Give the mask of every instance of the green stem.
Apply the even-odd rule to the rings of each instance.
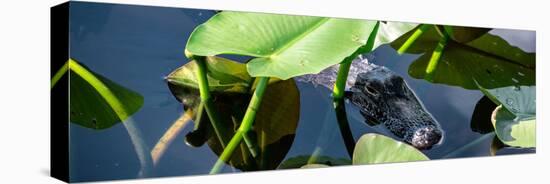
[[[224,134],[223,127],[220,120],[216,110],[215,109],[214,104],[211,98],[208,80],[207,75],[206,57],[202,56],[195,56],[191,58],[193,58],[197,64],[197,78],[198,82],[201,101],[204,102],[205,108],[210,121],[218,140],[222,146],[222,148],[225,148],[227,142],[228,135]]]
[[[363,53],[367,53],[372,51],[374,44],[376,40],[376,36],[378,32],[380,22],[377,22],[372,32],[370,33],[369,38],[365,44],[359,48],[351,55],[344,59],[340,64],[338,72],[336,81],[333,88],[333,99],[336,101],[343,99],[346,85],[347,79],[352,62],[357,56]]]
[[[415,30],[415,31],[405,42],[397,51],[400,55],[406,52],[411,45],[429,28],[430,28],[431,25],[427,24],[421,24],[418,29]]]
[[[428,64],[428,65],[425,71],[426,73],[425,77],[424,78],[428,81],[433,82],[434,75],[434,71],[436,70],[438,64],[444,49],[447,44],[449,38],[448,34],[445,33],[447,32],[443,32],[443,36],[444,35],[439,41],[438,44],[433,52]]]
[[[253,138],[252,139],[249,135],[249,133],[245,133],[244,135],[243,133],[243,138],[247,147],[251,154],[254,158],[258,156],[258,153],[259,149]]]
[[[340,100],[338,101],[334,101],[333,103],[335,110],[341,135],[342,135],[348,154],[351,158],[353,157],[353,153],[355,146],[355,141],[348,122],[347,117],[344,100]]]
[[[346,83],[349,72],[352,62],[352,60],[346,60],[340,64],[335,85],[334,84],[333,94],[333,98],[335,101],[343,99],[344,96]]]
[[[223,130],[227,130],[221,122],[221,121],[218,114],[216,109],[215,109],[213,101],[210,99],[206,99],[205,103],[204,104],[204,108],[209,119],[212,127],[216,136],[222,147],[223,148],[225,148],[228,142],[229,135]]]
[[[133,120],[129,116],[123,104],[105,84],[100,80],[92,73],[72,59],[69,59],[68,64],[69,69],[74,72],[87,82],[98,92],[114,111],[117,116],[123,121],[122,125],[123,124],[128,132],[139,160],[140,160],[141,169],[139,175],[141,177],[151,176],[153,171],[153,160],[148,147],[144,140],[142,138],[141,132],[134,124]]]
[[[210,174],[219,173],[223,166],[225,162],[229,160],[232,155],[234,151],[241,142],[243,138],[243,134],[249,131],[252,127],[257,111],[260,106],[264,92],[265,92],[269,79],[269,77],[261,77],[255,90],[246,112],[240,125],[240,126],[225,149],[223,151],[219,158],[211,170]]]
[[[207,101],[209,98],[210,100],[210,95],[209,84],[207,78],[207,74],[206,57],[200,56],[199,56],[194,57],[194,58],[198,66],[197,74],[197,78],[199,86],[200,97],[202,101]]]
[[[70,62],[66,62],[55,74],[52,78],[51,81],[51,90],[55,85],[68,70],[68,63]]]
[[[214,104],[211,97],[207,75],[207,58],[203,56],[191,56],[191,58],[195,60],[197,64],[198,68],[197,73],[197,77],[199,85],[200,99],[204,102],[205,108],[213,129],[223,149],[225,149],[229,141],[227,140],[229,136],[225,130],[226,129],[219,118],[218,114],[215,108],[214,109]],[[253,149],[254,145],[252,141],[247,141],[246,143],[251,152],[252,156],[255,156],[257,152]]]

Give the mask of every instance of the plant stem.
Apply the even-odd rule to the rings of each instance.
[[[68,70],[68,66],[69,62],[66,62],[55,74],[52,78],[51,81],[51,90],[55,85]]]
[[[335,110],[341,135],[342,135],[348,154],[352,159],[353,155],[353,154],[355,146],[355,141],[348,122],[347,117],[344,100],[340,100],[338,101],[334,101],[333,103]]]
[[[227,140],[229,136],[225,130],[224,124],[222,124],[220,120],[211,97],[207,75],[207,65],[206,67],[207,58],[203,56],[191,56],[196,61],[198,68],[197,73],[197,77],[199,85],[200,99],[204,102],[205,108],[213,129],[223,149],[225,149],[229,141]],[[255,149],[253,142],[247,139],[246,143],[249,150],[253,157],[257,156],[257,152]]]
[[[241,142],[243,138],[243,134],[249,131],[252,127],[255,117],[257,111],[260,106],[261,102],[269,80],[269,77],[260,77],[256,89],[253,94],[250,102],[239,128],[238,129],[227,146],[223,151],[219,158],[211,170],[210,174],[219,173],[223,166],[225,162],[229,161],[229,160],[233,153],[235,149]]]
[[[337,76],[336,82],[334,86],[333,93],[333,99],[336,101],[343,99],[345,91],[346,81],[347,83],[347,78],[353,59],[349,60],[346,59],[345,61],[340,64]]]
[[[415,30],[415,31],[405,42],[397,51],[400,55],[406,52],[411,45],[425,32],[431,25],[427,24],[421,24],[418,29]]]
[[[259,148],[258,148],[256,143],[255,143],[254,139],[250,138],[249,134],[248,133],[244,133],[243,136],[243,138],[247,147],[251,154],[254,158],[258,156],[258,154]]]
[[[433,82],[434,75],[434,71],[436,70],[438,64],[444,49],[447,44],[449,38],[448,34],[445,33],[447,32],[443,32],[444,36],[439,40],[438,44],[432,54],[425,72],[426,72],[426,74],[424,78],[428,81]]]
[[[363,53],[366,53],[371,52],[374,46],[374,42],[376,41],[376,37],[379,27],[380,22],[377,22],[372,32],[371,32],[367,41],[364,45],[359,48],[351,55],[345,58],[340,64],[338,72],[336,81],[333,88],[333,98],[335,101],[343,99],[346,85],[347,79],[352,62],[357,56]]]
[[[164,134],[159,140],[154,147],[151,152],[152,157],[153,161],[153,165],[156,166],[161,157],[163,156],[166,150],[174,140],[181,132],[185,127],[192,119],[194,112],[190,109],[189,109],[179,118],[178,118]]]
[[[200,56],[195,56],[194,58],[196,63],[197,63],[198,68],[197,73],[197,78],[199,86],[200,97],[202,101],[206,101],[211,98],[210,97],[209,82],[208,84],[207,74],[206,57]]]
[[[113,110],[120,120],[124,122],[122,123],[128,132],[141,165],[141,169],[138,176],[141,177],[151,176],[153,171],[153,163],[149,148],[145,142],[142,138],[141,132],[134,124],[133,120],[129,116],[124,106],[109,88],[100,80],[92,73],[72,59],[69,59],[68,64],[69,69],[74,72],[91,85],[101,96],[109,105]]]
[[[211,98],[208,80],[207,75],[206,57],[202,56],[194,56],[193,58],[197,64],[198,68],[197,73],[197,78],[198,82],[201,101],[204,102],[205,109],[218,140],[222,146],[222,148],[225,148],[227,142],[228,135],[224,134],[223,127],[219,120],[219,117],[215,109],[214,104]]]

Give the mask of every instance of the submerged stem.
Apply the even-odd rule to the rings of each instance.
[[[334,105],[335,110],[338,123],[341,135],[342,135],[346,149],[350,158],[352,159],[355,146],[355,141],[348,122],[347,117],[344,100],[340,100],[338,101],[334,101],[333,105]]]
[[[194,56],[193,58],[196,62],[198,67],[197,72],[197,78],[198,82],[201,101],[204,102],[204,106],[210,121],[218,140],[224,149],[228,141],[226,139],[228,136],[224,133],[223,129],[223,125],[220,123],[218,114],[214,107],[214,103],[212,102],[210,92],[208,80],[207,75],[206,57],[202,56]]]
[[[431,25],[427,24],[421,24],[418,29],[415,30],[415,31],[405,42],[397,51],[400,55],[406,52],[411,45],[425,32]]]
[[[159,140],[154,147],[151,152],[152,157],[153,161],[153,165],[156,166],[158,163],[160,159],[164,154],[167,149],[174,140],[181,132],[192,119],[194,112],[190,109],[189,109],[179,118],[178,118],[164,134]]]
[[[270,77],[261,77],[255,90],[246,112],[240,125],[240,126],[225,149],[223,151],[219,158],[211,170],[210,174],[220,173],[224,163],[228,161],[232,155],[234,151],[241,142],[243,138],[243,135],[251,129],[258,109],[259,108]]]
[[[74,72],[91,85],[109,105],[113,110],[117,116],[124,123],[122,123],[128,132],[141,165],[141,169],[138,176],[141,177],[151,176],[153,171],[153,163],[149,148],[145,142],[142,138],[141,132],[134,124],[132,118],[130,118],[124,105],[104,83],[100,80],[92,73],[72,59],[69,59],[68,63],[68,68]]]

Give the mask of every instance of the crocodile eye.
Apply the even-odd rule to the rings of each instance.
[[[365,91],[370,94],[374,96],[378,96],[379,94],[379,92],[375,89],[374,88],[367,85],[365,88]]]

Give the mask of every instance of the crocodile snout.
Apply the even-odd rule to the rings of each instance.
[[[428,126],[429,127],[422,127],[418,128],[412,132],[412,135],[408,136],[406,136],[405,141],[409,142],[410,144],[419,149],[429,149],[434,145],[439,143],[442,139],[442,132],[437,128],[432,127]]]

